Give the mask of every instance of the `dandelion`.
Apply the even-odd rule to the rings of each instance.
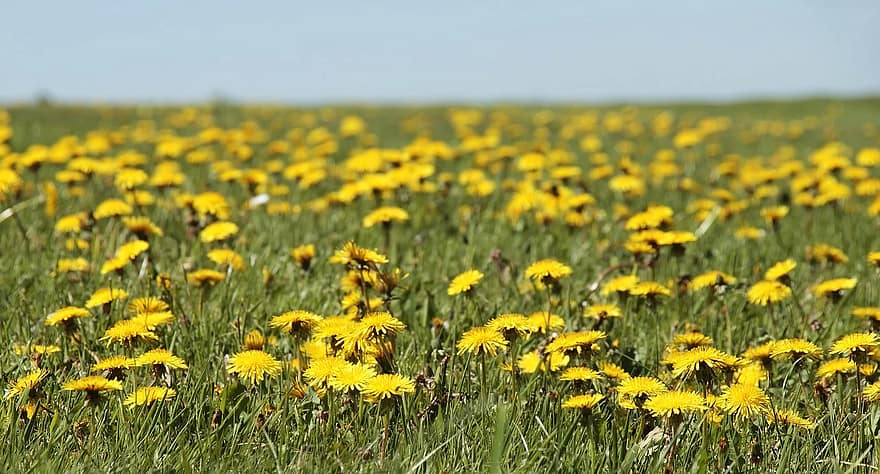
[[[186,275],[188,281],[193,285],[197,287],[210,287],[225,279],[225,274],[215,270],[209,269],[200,269],[195,271],[191,272]]]
[[[124,290],[116,288],[103,287],[95,291],[86,302],[85,307],[88,308],[92,308],[109,305],[113,301],[122,300],[128,297],[128,293]]]
[[[848,356],[851,360],[858,360],[864,357],[868,353],[873,351],[880,346],[880,339],[875,333],[854,333],[842,337],[833,344],[829,351],[832,354],[840,354]]]
[[[226,221],[220,221],[208,225],[200,232],[199,237],[202,242],[209,243],[217,242],[226,240],[235,235],[239,232],[239,227],[234,223]]]
[[[529,319],[523,315],[516,313],[506,313],[497,316],[485,324],[487,327],[492,328],[502,333],[508,341],[520,336],[526,336],[532,332],[536,331],[537,327],[531,323]]]
[[[119,321],[105,331],[103,337],[99,340],[111,342],[118,342],[131,344],[137,341],[157,341],[158,337],[154,332],[148,329],[142,321],[134,319],[128,319]]]
[[[565,370],[560,376],[560,380],[578,382],[583,382],[601,379],[603,376],[600,372],[586,367],[572,367]]]
[[[675,390],[660,393],[651,397],[645,402],[644,407],[657,418],[666,418],[674,416],[679,416],[695,412],[701,412],[708,409],[704,397],[695,392]]]
[[[281,373],[282,368],[282,364],[270,354],[260,350],[247,350],[233,355],[228,359],[227,372],[231,375],[235,375],[253,385],[263,380],[265,376],[276,377]]]
[[[483,273],[478,270],[468,270],[458,275],[452,279],[447,290],[447,294],[451,296],[464,293],[466,294],[472,291],[475,287],[484,277]]]
[[[376,209],[363,218],[363,227],[368,228],[372,227],[377,224],[383,224],[387,225],[393,222],[404,222],[409,220],[409,214],[404,210],[398,207],[390,206],[387,206]]]
[[[725,390],[721,398],[721,406],[724,411],[739,418],[749,419],[768,412],[770,403],[766,393],[755,385],[738,383],[730,386]]]
[[[773,343],[770,349],[771,358],[774,360],[788,360],[794,358],[796,359],[803,358],[811,360],[817,360],[821,358],[823,353],[822,349],[810,342],[802,339],[783,339]]]
[[[316,314],[307,311],[299,310],[288,311],[272,318],[269,322],[269,326],[275,328],[279,328],[286,332],[295,336],[299,339],[305,339],[309,333],[323,318]]]
[[[725,286],[731,285],[737,282],[736,278],[728,274],[718,271],[713,270],[701,274],[691,279],[691,280],[688,284],[688,289],[692,291],[700,290],[705,288]]]
[[[322,358],[313,359],[303,374],[309,385],[316,390],[323,390],[329,388],[329,382],[338,371],[349,363],[342,358],[334,357],[320,357]]]
[[[363,386],[361,392],[366,400],[372,403],[378,403],[382,401],[402,396],[415,391],[415,387],[413,382],[410,378],[396,374],[379,374],[368,380]]]
[[[311,263],[316,253],[314,244],[306,244],[293,248],[291,251],[291,255],[297,263],[303,270],[307,271],[310,269]]]
[[[376,265],[387,263],[388,261],[387,257],[375,251],[361,247],[350,241],[345,243],[342,249],[337,251],[330,259],[330,263],[338,263],[347,266],[363,270],[375,268]]]
[[[582,395],[576,395],[567,399],[563,402],[562,407],[567,409],[590,410],[594,409],[605,397],[600,394],[586,394]]]
[[[236,251],[229,249],[215,249],[208,252],[208,257],[210,260],[218,265],[227,266],[235,270],[241,270],[245,268],[244,259]]]
[[[791,296],[791,289],[787,286],[775,280],[763,280],[751,286],[747,293],[747,297],[750,303],[762,306],[778,303],[787,299]]]
[[[45,324],[48,326],[62,325],[69,328],[73,322],[77,319],[90,316],[89,311],[83,308],[72,306],[66,306],[51,313],[46,317]]]
[[[880,382],[875,382],[864,387],[862,391],[862,395],[865,400],[869,402],[874,403],[880,402]]]
[[[73,391],[84,392],[86,395],[86,403],[92,403],[98,401],[103,393],[114,391],[121,391],[123,388],[122,383],[117,380],[108,379],[102,376],[88,376],[67,382],[62,385],[62,390],[67,391]]]
[[[836,358],[825,362],[819,366],[816,372],[816,376],[823,379],[831,378],[838,374],[854,373],[856,369],[856,366],[854,362],[847,358]]]
[[[628,409],[642,408],[646,400],[650,397],[667,391],[668,389],[664,383],[657,379],[652,377],[632,377],[622,380],[617,388],[618,398],[618,402],[621,407]]]
[[[142,366],[160,366],[171,369],[188,369],[186,362],[181,358],[176,356],[166,349],[158,348],[144,353],[138,356],[134,360],[134,365],[139,367]]]
[[[501,332],[494,328],[486,327],[476,327],[469,330],[463,334],[456,345],[459,355],[469,352],[475,354],[487,354],[492,356],[496,355],[498,350],[502,350],[507,348],[508,343]]]
[[[176,396],[176,392],[173,388],[159,387],[140,387],[123,401],[124,405],[125,405],[132,409],[138,406],[151,405],[157,402],[162,402],[170,400]]]
[[[602,287],[601,294],[605,296],[615,293],[620,294],[626,294],[639,283],[639,278],[634,275],[627,275],[623,276],[617,277],[609,281]]]
[[[832,299],[839,299],[843,291],[851,289],[855,287],[857,283],[857,279],[853,278],[838,278],[836,279],[828,280],[816,285],[813,289],[814,294],[818,297],[828,297]]]
[[[362,364],[346,364],[337,369],[329,380],[330,387],[343,393],[354,391],[360,392],[366,385],[370,379],[376,376],[376,372],[372,367]]]
[[[764,275],[764,280],[779,280],[789,275],[790,273],[798,265],[793,259],[789,259],[776,263],[769,268],[768,268]]]
[[[37,398],[39,394],[38,391],[40,386],[43,381],[49,374],[48,370],[38,368],[29,372],[25,375],[9,383],[4,393],[4,400],[8,400],[14,397],[27,393],[30,398]]]
[[[778,409],[767,412],[767,418],[770,423],[775,424],[793,426],[809,430],[815,429],[815,423],[807,419],[800,416],[794,411],[783,409]]]
[[[593,349],[593,345],[598,341],[607,338],[606,332],[593,330],[595,331],[587,331],[567,333],[562,333],[555,339],[546,345],[546,352],[556,352],[563,353],[570,356],[577,354],[587,353]]]
[[[124,379],[123,371],[135,366],[135,359],[130,358],[123,355],[116,355],[104,358],[94,364],[90,370],[92,373],[105,372],[107,373],[107,378],[114,380],[120,380]]]
[[[619,306],[612,304],[594,304],[585,308],[583,313],[584,317],[595,320],[600,323],[608,319],[622,318],[623,312]]]
[[[528,267],[525,272],[526,276],[530,278],[534,281],[549,286],[553,286],[557,284],[558,280],[571,274],[572,270],[570,267],[556,260],[550,259],[543,259],[535,262]]]

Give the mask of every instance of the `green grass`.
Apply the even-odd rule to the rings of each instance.
[[[99,275],[100,266],[129,235],[118,220],[97,221],[85,256],[94,270],[79,279],[53,274],[57,259],[73,254],[53,228],[58,216],[92,209],[104,199],[120,196],[110,178],[96,177],[84,185],[86,195],[76,198],[60,183],[57,215],[45,215],[42,185],[66,165],[46,163],[37,170],[19,169],[24,189],[0,205],[18,211],[0,223],[0,334],[8,344],[0,353],[0,367],[7,382],[27,373],[34,362],[12,350],[15,343],[58,344],[63,350],[40,361],[50,373],[44,384],[43,408],[31,421],[20,418],[21,396],[0,404],[1,460],[7,471],[86,472],[290,471],[499,472],[710,472],[874,472],[880,465],[880,409],[868,403],[859,414],[854,376],[833,378],[827,401],[814,394],[816,363],[773,362],[766,391],[775,407],[790,408],[817,423],[813,431],[724,416],[719,425],[689,414],[671,440],[665,421],[649,421],[643,437],[638,434],[644,415],[618,407],[611,382],[599,381],[594,388],[607,397],[588,419],[560,405],[576,389],[553,373],[521,374],[515,384],[501,366],[507,354],[486,360],[486,386],[481,386],[479,358],[456,354],[455,343],[463,332],[503,312],[533,313],[547,308],[546,294],[522,285],[524,268],[540,258],[555,258],[573,267],[573,275],[562,280],[555,311],[566,319],[568,331],[592,326],[580,313],[580,302],[620,302],[625,317],[601,328],[609,333],[595,359],[614,361],[633,375],[658,376],[674,385],[661,361],[665,345],[690,322],[714,339],[717,348],[733,354],[769,340],[801,337],[826,349],[839,337],[869,327],[849,314],[854,306],[878,306],[880,273],[865,260],[869,251],[880,250],[879,222],[867,212],[875,196],[851,196],[843,202],[811,209],[794,205],[775,231],[762,222],[760,208],[785,202],[791,180],[778,180],[778,195],[751,201],[746,209],[727,220],[718,219],[678,258],[665,249],[654,268],[640,267],[623,245],[629,234],[613,212],[618,203],[638,212],[653,202],[675,209],[674,229],[694,231],[700,224],[686,208],[716,188],[728,188],[740,199],[749,199],[738,177],[717,176],[715,166],[731,153],[773,167],[772,155],[785,146],[810,170],[810,154],[833,139],[846,145],[851,163],[860,149],[880,146],[880,99],[711,105],[691,104],[620,108],[506,106],[482,109],[486,119],[472,129],[483,134],[491,113],[503,112],[518,129],[506,129],[500,144],[566,150],[584,173],[583,183],[569,186],[595,196],[592,224],[574,229],[559,220],[541,225],[527,212],[517,222],[504,217],[511,185],[525,176],[513,168],[486,175],[498,185],[494,194],[480,198],[468,195],[455,176],[480,162],[479,153],[461,151],[455,159],[435,161],[436,173],[455,173],[447,191],[427,194],[398,190],[381,201],[408,210],[410,222],[394,225],[387,248],[381,228],[363,229],[360,219],[380,204],[369,196],[316,213],[305,204],[340,187],[338,168],[358,145],[356,139],[337,137],[339,150],[328,157],[329,178],[304,191],[278,174],[270,182],[289,185],[291,193],[271,199],[304,206],[302,213],[270,216],[265,206],[246,211],[242,205],[253,193],[243,184],[220,181],[209,165],[182,164],[185,192],[219,191],[231,202],[231,219],[242,229],[228,245],[243,256],[248,266],[207,292],[186,283],[184,268],[216,268],[205,255],[213,247],[187,235],[186,213],[174,205],[173,193],[152,190],[158,202],[138,210],[163,228],[164,236],[151,239],[151,264],[141,279],[133,265],[122,276]],[[224,357],[240,350],[246,332],[257,329],[278,340],[266,350],[285,362],[297,357],[292,338],[268,327],[270,317],[295,308],[326,315],[340,314],[342,268],[327,259],[348,240],[387,252],[387,269],[400,268],[407,275],[389,308],[408,327],[395,341],[397,371],[425,382],[390,410],[338,395],[321,399],[311,390],[302,400],[286,396],[297,376],[291,369],[255,387],[243,386],[224,371]],[[80,345],[42,321],[62,305],[82,305],[95,289],[112,284],[126,288],[132,296],[159,295],[152,272],[170,273],[174,283],[170,299],[177,322],[159,331],[159,343],[187,361],[190,370],[174,374],[175,399],[131,410],[121,402],[134,388],[152,382],[148,369],[134,369],[124,383],[126,393],[109,395],[102,406],[85,407],[82,395],[59,390],[62,383],[85,374],[98,356],[141,351],[99,341],[105,329],[125,315],[124,304],[80,321]],[[363,117],[378,146],[402,149],[418,135],[400,124],[419,116],[423,132],[455,149],[460,145],[446,107],[342,107],[328,110],[218,105],[199,109],[220,127],[232,128],[253,120],[274,140],[322,126],[335,133],[341,116],[352,113]],[[0,157],[0,168],[13,166],[30,146],[51,145],[68,134],[84,138],[91,132],[128,130],[144,119],[181,136],[194,136],[202,127],[194,124],[174,127],[167,121],[176,109],[143,107],[11,107],[9,154]],[[587,111],[605,117],[622,114],[642,132],[597,130],[612,166],[624,159],[618,143],[632,143],[631,159],[642,166],[648,186],[643,196],[625,197],[586,177],[594,166],[578,144],[586,131],[567,135],[564,128]],[[655,303],[601,296],[591,285],[607,268],[618,267],[603,280],[634,271],[643,279],[677,283],[682,277],[719,269],[740,280],[723,292],[676,293]],[[648,166],[658,150],[673,149],[672,136],[652,133],[653,119],[664,110],[675,116],[673,131],[686,128],[702,117],[728,117],[731,127],[676,155],[683,176],[652,182]],[[800,262],[792,277],[793,298],[772,309],[748,304],[746,291],[770,264],[787,258]],[[860,279],[857,287],[835,302],[814,298],[811,288],[820,281],[848,275]],[[450,297],[445,292],[451,277],[472,267],[487,274],[472,297]],[[810,265],[804,249],[818,242],[840,247],[850,259],[843,265]],[[242,164],[217,145],[204,145],[241,168],[258,168],[272,159],[292,160],[289,155],[271,157],[264,142],[253,144],[254,158]],[[145,153],[148,174],[155,168],[154,142],[126,142],[93,157],[117,156],[122,149]],[[314,242],[318,252],[310,272],[302,271],[288,255],[292,246]],[[768,230],[759,242],[736,239],[733,231],[745,224]],[[802,135],[777,134],[766,124],[806,124]],[[692,177],[703,189],[692,192],[675,191],[673,184],[680,177]],[[509,281],[490,256],[495,248],[511,265]],[[519,343],[520,355],[545,343],[543,335]],[[535,125],[534,116],[545,109],[554,115],[545,127]],[[390,420],[386,453],[381,450],[386,412]],[[432,333],[433,317],[448,321],[446,330]],[[857,181],[838,171],[838,180],[854,190]],[[720,395],[724,380],[714,379],[709,391]],[[473,210],[469,221],[461,217],[462,205]],[[264,285],[264,268],[275,276]]]

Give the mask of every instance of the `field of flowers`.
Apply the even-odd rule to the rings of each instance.
[[[138,107],[11,107],[0,113],[0,331],[5,342],[0,356],[4,385],[0,423],[4,470],[54,472],[333,471],[452,472],[875,472],[880,460],[880,100],[862,100],[626,107],[381,107],[300,109],[268,106]]]

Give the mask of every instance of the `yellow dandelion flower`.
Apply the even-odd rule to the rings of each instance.
[[[586,367],[572,367],[566,369],[560,376],[560,380],[567,381],[574,381],[581,382],[601,379],[603,376],[600,372]]]
[[[783,409],[775,409],[767,413],[767,418],[770,423],[775,424],[793,426],[809,430],[815,429],[815,423],[807,419],[800,416],[794,411]]]
[[[607,338],[606,332],[594,330],[590,331],[583,331],[579,332],[563,333],[558,336],[545,347],[545,352],[558,352],[568,354],[566,355],[579,354],[592,350],[592,346],[598,341]]]
[[[160,365],[172,369],[187,369],[188,367],[185,361],[181,358],[175,355],[166,349],[157,348],[137,356],[134,360],[134,365],[139,367],[143,366]]]
[[[660,393],[652,396],[645,402],[644,407],[656,417],[668,417],[676,415],[683,415],[692,412],[701,412],[708,409],[705,399],[702,396],[695,392],[674,390]]]
[[[201,269],[194,271],[187,274],[187,281],[197,287],[201,287],[206,285],[211,286],[225,279],[225,274],[216,270],[208,269]]]
[[[95,291],[86,302],[85,307],[88,308],[93,308],[111,303],[112,301],[126,299],[128,296],[128,292],[122,289],[118,288],[103,287]]]
[[[129,215],[133,212],[133,208],[127,203],[119,199],[109,199],[100,203],[92,214],[94,218],[98,220],[105,219],[110,217],[125,216]]]
[[[362,364],[353,364],[349,363],[337,369],[329,380],[329,384],[333,389],[344,393],[352,391],[361,391],[370,379],[376,376],[376,371],[372,367]]]
[[[735,284],[738,280],[736,278],[728,274],[718,271],[709,271],[696,276],[688,283],[688,289],[692,291],[700,290],[705,288],[723,286]]]
[[[99,340],[111,342],[131,343],[135,341],[158,341],[158,336],[144,325],[142,321],[129,319],[119,321],[105,331],[103,337]]]
[[[376,209],[363,218],[363,227],[368,228],[372,227],[377,224],[389,224],[392,222],[404,222],[409,220],[409,214],[402,208],[391,206],[385,206]]]
[[[856,366],[854,362],[847,358],[835,358],[825,362],[819,366],[816,372],[816,376],[823,379],[831,378],[838,374],[854,373],[856,369]]]
[[[469,352],[475,354],[488,354],[492,356],[496,355],[498,350],[503,350],[507,348],[508,342],[504,337],[502,333],[496,329],[487,327],[476,327],[469,330],[463,334],[456,345],[459,355]]]
[[[102,376],[88,376],[67,382],[62,385],[62,390],[67,391],[75,391],[86,392],[92,394],[96,394],[101,392],[118,391],[123,389],[122,383],[116,380],[110,380]]]
[[[773,342],[771,350],[771,358],[774,360],[788,360],[793,358],[797,359],[804,358],[812,360],[817,360],[821,358],[823,354],[823,350],[811,342],[801,339],[784,339]]]
[[[239,227],[234,223],[226,221],[220,221],[208,225],[200,232],[199,236],[201,241],[207,243],[222,241],[230,238],[239,232]]]
[[[83,308],[72,306],[68,306],[59,309],[51,313],[46,317],[45,324],[49,326],[55,326],[60,324],[65,325],[70,323],[74,320],[80,318],[92,315],[89,311]]]
[[[547,333],[564,328],[566,323],[564,319],[560,316],[546,311],[539,311],[528,315],[527,319],[530,325],[536,328],[536,331],[546,334]]]
[[[856,278],[837,278],[821,282],[813,288],[813,293],[818,297],[830,297],[834,298],[839,297],[844,290],[849,290],[855,287],[858,281]]]
[[[170,400],[176,396],[176,391],[173,389],[165,387],[154,387],[143,387],[139,388],[125,399],[123,403],[131,409],[135,408],[136,406],[151,405],[156,402],[162,402]]]
[[[140,216],[123,217],[123,222],[128,231],[143,239],[147,238],[149,236],[160,236],[164,235],[162,229],[154,223],[147,217]]]
[[[373,250],[366,249],[359,246],[353,242],[350,241],[345,243],[342,249],[336,251],[334,255],[330,258],[330,263],[338,263],[343,265],[360,269],[366,269],[371,268],[379,264],[383,264],[388,262],[387,257]]]
[[[594,409],[605,397],[601,394],[585,394],[581,395],[576,395],[567,399],[562,403],[562,407],[567,409],[590,410]]]
[[[243,257],[233,250],[229,249],[215,249],[210,251],[209,251],[207,255],[210,260],[218,265],[224,266],[228,266],[235,270],[242,270],[246,266]]]
[[[778,303],[787,299],[791,296],[792,292],[788,286],[775,280],[763,280],[756,283],[750,287],[747,293],[747,297],[750,303],[762,306]]]
[[[788,275],[797,266],[797,262],[791,259],[789,259],[776,263],[769,268],[768,268],[764,275],[764,280],[778,280]]]
[[[410,378],[396,374],[379,374],[369,379],[363,386],[361,391],[367,401],[374,403],[415,392],[414,382]]]
[[[12,398],[28,392],[33,396],[35,391],[50,372],[44,369],[35,369],[23,376],[9,383],[4,393],[4,400],[8,400]]]
[[[545,285],[549,285],[572,273],[572,269],[568,266],[556,260],[550,259],[544,259],[535,262],[528,267],[525,272],[526,276],[530,278],[535,282],[539,282]]]
[[[875,333],[854,333],[842,337],[833,344],[829,351],[832,354],[840,354],[845,355],[851,358],[856,358],[873,351],[880,346],[880,339]]]
[[[307,311],[299,310],[292,310],[281,314],[272,318],[269,322],[269,326],[275,328],[279,328],[286,332],[305,338],[308,334],[323,318],[316,314]]]
[[[227,371],[230,375],[235,375],[251,384],[255,384],[262,381],[265,376],[276,377],[281,373],[282,367],[281,362],[276,359],[271,355],[261,350],[247,350],[230,356],[228,360]]]
[[[640,280],[636,275],[626,275],[624,276],[617,277],[609,281],[602,287],[601,294],[605,296],[609,295],[613,293],[628,294],[630,290],[638,284]]]
[[[737,383],[726,388],[721,398],[721,407],[727,413],[739,418],[751,418],[755,416],[767,413],[770,405],[769,398],[757,385]]]
[[[309,270],[312,261],[315,256],[316,252],[314,244],[306,244],[293,248],[291,251],[291,255],[300,267],[304,270]]]
[[[473,290],[477,283],[483,279],[484,274],[478,270],[468,270],[458,275],[452,279],[447,290],[447,294],[451,296],[463,293],[467,293]]]

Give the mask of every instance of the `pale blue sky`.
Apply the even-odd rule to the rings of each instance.
[[[8,1],[3,5],[0,32],[0,101],[30,99],[39,91],[47,91],[53,98],[70,101],[200,101],[220,93],[235,100],[303,102],[478,101],[627,101],[799,96],[821,94],[848,95],[880,92],[880,0],[681,1],[471,1],[399,2],[377,1],[314,2],[224,1],[79,1]]]

